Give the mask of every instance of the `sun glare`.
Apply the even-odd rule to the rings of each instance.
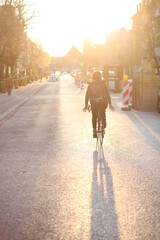
[[[37,18],[35,20],[35,28],[29,33],[34,39],[38,39],[43,45],[45,50],[51,54],[49,55],[61,56],[65,55],[74,44],[77,47],[81,50],[83,45],[83,40],[86,36],[90,38],[93,43],[104,43],[106,39],[107,33],[111,31],[122,27],[129,28],[130,26],[130,18],[136,10],[136,3],[131,0],[120,0],[122,1],[114,0],[111,1],[103,0],[96,1],[92,0],[83,0],[79,1],[71,0],[66,1],[64,0],[53,0],[55,1],[48,0],[44,1],[40,0],[35,2]],[[137,0],[137,4],[139,1]]]

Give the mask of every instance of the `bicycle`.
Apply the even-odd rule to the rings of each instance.
[[[96,121],[96,125],[97,139],[97,145],[98,147],[103,145],[104,131],[103,118],[102,118],[100,110],[99,109]],[[91,106],[89,105],[87,109],[88,109],[89,113],[91,110]]]
[[[97,144],[102,146],[103,145],[104,131],[103,119],[101,115],[101,113],[102,112],[98,111],[97,122]]]

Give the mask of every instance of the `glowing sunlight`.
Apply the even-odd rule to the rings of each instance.
[[[129,28],[130,26],[130,19],[136,11],[136,6],[139,2],[139,0],[134,1],[122,0],[121,1],[117,0],[108,1],[104,0],[95,1],[91,0],[83,0],[79,1],[71,0],[66,1],[64,0],[53,0],[55,1],[47,0],[45,2],[41,0],[28,0],[28,2],[33,2],[36,10],[36,17],[34,21],[34,25],[32,29],[28,31],[29,35],[34,40],[38,39],[43,45],[45,50],[49,52],[51,56],[52,55],[57,56],[61,56],[65,55],[70,48],[74,45],[81,51],[83,46],[83,40],[85,37],[89,37],[93,43],[104,43],[108,32],[122,27]]]

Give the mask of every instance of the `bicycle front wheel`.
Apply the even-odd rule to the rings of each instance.
[[[103,143],[104,134],[103,131],[103,126],[102,121],[98,121],[98,128],[97,139],[97,143],[98,141],[101,146]]]

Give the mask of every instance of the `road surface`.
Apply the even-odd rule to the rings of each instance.
[[[76,87],[73,80],[70,76],[64,75],[59,82],[52,83],[48,82],[27,87],[22,89],[14,90],[11,96],[0,94],[0,218],[0,240],[138,240],[160,240],[160,115],[156,113],[150,113],[135,111],[126,112],[121,111],[122,102],[121,94],[111,94],[115,112],[107,111],[107,130],[105,136],[103,148],[98,151],[96,149],[96,140],[92,138],[91,113],[83,113],[85,90],[81,90]]]

